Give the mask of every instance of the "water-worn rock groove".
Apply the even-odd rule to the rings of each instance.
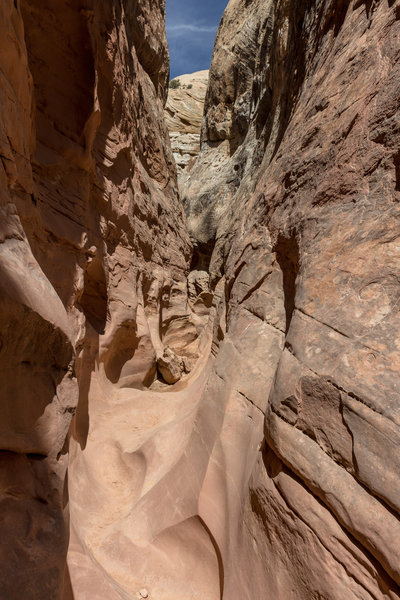
[[[400,395],[399,237],[400,165],[400,6],[398,0],[230,0],[218,30],[205,101],[200,153],[179,184],[164,116],[168,84],[168,53],[165,36],[163,0],[2,0],[0,7],[0,395],[0,600],[59,600],[393,600],[400,599]]]

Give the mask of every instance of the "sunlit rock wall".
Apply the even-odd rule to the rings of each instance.
[[[220,345],[208,384],[219,412],[224,405],[212,502],[204,502],[202,516],[216,540],[224,569],[223,598],[325,599],[398,598],[400,581],[399,522],[399,329],[399,157],[399,6],[397,2],[328,1],[316,2],[230,0],[217,35],[206,101],[201,152],[184,192],[190,234],[195,242],[198,261],[209,266],[213,282],[225,277],[226,334]]]
[[[202,120],[204,109],[204,103],[208,80],[208,69],[193,73],[179,76],[174,79],[179,87],[169,87],[167,100],[165,108],[165,118],[170,136],[172,150],[177,169],[178,181],[181,186],[190,175],[190,171],[200,150],[200,136]]]
[[[218,32],[206,101],[201,153],[182,192],[189,228],[178,197],[176,171],[163,118],[168,69],[163,2],[120,0],[77,3],[70,0],[3,0],[0,9],[0,140],[1,144],[0,343],[1,394],[0,599],[121,600],[145,598],[152,600],[311,600],[400,599],[398,440],[399,412],[398,212],[399,190],[399,7],[396,1],[231,0]],[[196,246],[192,259],[189,234]]]
[[[90,428],[93,379],[109,400],[113,387],[143,388],[173,372],[176,381],[190,368],[196,353],[197,330],[188,307],[186,277],[190,248],[177,192],[176,175],[163,116],[168,71],[163,2],[106,1],[77,3],[65,0],[23,1],[3,0],[0,9],[0,89],[1,199],[0,294],[1,443],[0,508],[1,566],[0,597],[9,600],[24,598],[53,599],[61,597],[68,541],[68,512],[75,516],[83,505],[88,515],[92,493],[75,484],[72,460],[67,487],[68,431],[73,459],[86,449]],[[88,475],[93,467],[82,458],[82,467]],[[71,520],[80,537],[79,516]]]

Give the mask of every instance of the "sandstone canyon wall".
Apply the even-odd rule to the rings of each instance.
[[[0,158],[0,243],[1,488],[0,495],[1,600],[123,600],[148,597],[153,600],[394,600],[400,598],[399,389],[399,104],[400,6],[396,0],[231,0],[218,31],[203,119],[201,152],[181,190],[187,222],[178,196],[176,172],[163,115],[168,73],[163,0],[43,0],[4,0],[0,7]]]
[[[200,137],[205,97],[208,81],[208,69],[194,73],[182,75],[174,79],[179,83],[179,87],[175,88],[169,87],[165,110],[165,119],[169,132],[173,154],[177,168],[178,180],[181,185],[186,181],[196,158],[200,150]]]
[[[156,360],[169,376],[172,369],[180,376],[182,360],[175,354],[183,344],[176,332],[186,328],[188,345],[197,338],[196,327],[190,320],[186,300],[186,266],[191,253],[177,192],[175,168],[163,119],[163,109],[168,77],[168,55],[165,38],[163,2],[108,1],[92,2],[5,0],[0,7],[1,114],[0,118],[1,162],[1,262],[1,425],[1,561],[0,598],[10,600],[22,597],[53,600],[61,597],[68,540],[68,497],[73,498],[74,482],[67,486],[66,473],[69,445],[72,456],[85,449],[91,420],[92,378],[103,381],[99,387],[108,398],[107,386],[146,387],[156,378]],[[90,499],[83,488],[76,493],[90,515]]]
[[[230,0],[217,36],[206,99],[201,152],[183,192],[191,238],[195,241],[197,260],[209,267],[212,282],[225,277],[226,329],[208,385],[226,405],[224,421],[235,419],[229,435],[221,429],[225,470],[226,505],[213,529],[225,566],[224,589],[225,598],[300,598],[305,599],[398,598],[400,581],[399,526],[399,284],[397,268],[399,257],[399,109],[400,7],[398,2],[323,1],[315,2]],[[264,433],[262,452],[251,451],[250,435],[261,441]]]

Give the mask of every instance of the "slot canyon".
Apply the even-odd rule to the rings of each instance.
[[[0,600],[384,600],[400,599],[400,0],[230,0],[218,28],[210,70],[181,76],[181,87],[169,88],[169,55],[165,30],[165,0],[0,0]]]

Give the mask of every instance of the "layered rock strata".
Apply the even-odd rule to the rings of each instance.
[[[202,120],[204,109],[204,103],[208,80],[208,69],[191,74],[187,74],[177,77],[174,81],[180,85],[176,88],[169,87],[167,102],[165,108],[165,118],[169,132],[174,159],[176,164],[179,184],[183,185],[189,176],[190,170],[200,150],[200,136]]]
[[[97,452],[94,466],[82,456],[93,452],[90,437],[97,409],[104,400],[110,409],[121,388],[133,390],[181,377],[190,370],[198,354],[198,334],[203,319],[189,308],[186,278],[191,251],[178,198],[175,169],[163,117],[168,75],[168,54],[165,37],[163,2],[104,1],[79,3],[64,1],[5,0],[0,7],[1,114],[0,119],[1,234],[0,255],[0,367],[2,372],[0,433],[1,463],[0,511],[1,562],[0,597],[9,600],[25,598],[54,600],[61,597],[65,572],[66,590],[72,585],[74,598],[87,597],[80,570],[90,555],[79,521],[79,509],[84,511],[83,521],[93,522],[94,488],[80,483],[84,473],[96,477],[102,453]],[[76,570],[73,558],[68,572],[65,568],[68,539],[68,514],[70,508],[74,540],[81,552]],[[124,450],[115,429],[101,449],[114,448],[114,460],[123,461]],[[92,568],[99,586],[102,580],[102,565]],[[69,485],[65,478],[70,448]]]
[[[221,433],[219,488],[221,493],[217,509],[206,515],[224,563],[224,598],[333,599],[399,598],[400,581],[398,477],[399,433],[399,283],[396,269],[399,259],[399,63],[400,57],[399,8],[396,2],[250,2],[230,0],[217,36],[206,100],[201,151],[184,192],[190,234],[197,247],[197,261],[208,264],[213,282],[225,277],[226,329],[208,384],[231,411],[228,436]],[[260,451],[250,451],[249,417],[252,421],[251,435],[260,442]]]
[[[0,506],[1,558],[0,599],[121,600],[145,598],[156,600],[289,600],[394,600],[400,598],[398,459],[399,395],[398,229],[399,213],[399,9],[396,2],[231,0],[219,28],[206,100],[201,152],[183,192],[188,228],[178,196],[176,174],[163,115],[168,69],[163,2],[120,0],[93,2],[6,0],[0,5],[0,60],[1,220],[0,267],[1,469]],[[188,236],[196,243],[193,258]]]

